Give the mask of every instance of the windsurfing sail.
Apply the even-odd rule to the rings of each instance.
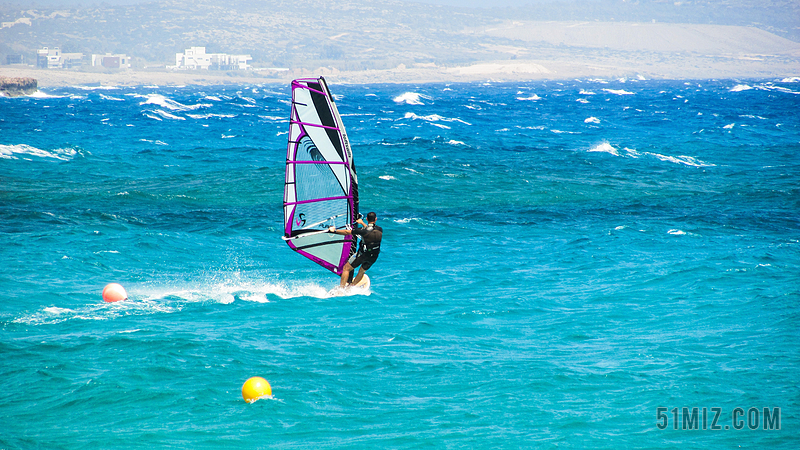
[[[348,258],[356,249],[354,236],[327,233],[328,227],[352,228],[358,217],[358,184],[350,145],[340,116],[324,77],[298,79],[291,82],[292,100],[286,166],[284,197],[285,240],[292,249],[329,270],[340,275]]]

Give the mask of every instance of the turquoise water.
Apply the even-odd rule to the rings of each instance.
[[[800,79],[785,80],[645,81],[633,80],[352,86],[329,80],[353,146],[361,187],[361,210],[377,212],[385,236],[382,255],[370,272],[373,287],[364,295],[328,297],[337,278],[290,250],[282,240],[282,195],[290,94],[288,85],[47,89],[36,97],[0,100],[0,434],[2,449],[273,448],[798,448],[800,351]],[[252,375],[269,379],[274,397],[246,404],[240,386]],[[100,292],[110,281],[126,286],[130,301],[104,304]],[[707,424],[683,421],[683,407],[708,410]],[[715,430],[711,408],[721,409]]]

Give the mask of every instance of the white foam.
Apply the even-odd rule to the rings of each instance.
[[[447,142],[450,145],[461,145],[466,146],[466,144],[464,142],[455,140],[451,140]]]
[[[183,117],[177,116],[168,112],[158,109],[160,110],[155,110],[154,113],[155,113],[163,118],[165,118],[175,120],[187,120]]]
[[[581,95],[596,95],[595,92],[582,89],[581,89],[579,93]]]
[[[733,123],[723,126],[723,129],[733,129],[735,125],[735,123]]]
[[[744,85],[740,84],[730,89],[730,92],[739,92],[749,90],[755,89],[754,88],[748,85]]]
[[[196,119],[222,118],[233,118],[237,116],[233,114],[216,114],[212,113],[204,114],[193,114],[187,113],[186,115],[191,118]]]
[[[786,83],[791,83],[800,82],[800,77],[788,77],[790,78],[785,78],[781,80],[781,82]]]
[[[397,103],[403,103],[411,105],[425,105],[421,100],[422,99],[430,101],[432,98],[428,96],[421,94],[413,92],[406,92],[394,98],[393,101]]]
[[[682,155],[680,156],[668,156],[655,153],[648,152],[644,154],[646,154],[657,158],[662,161],[691,166],[698,167],[711,167],[715,166],[714,164],[706,163],[696,158],[689,156]]]
[[[534,101],[539,100],[542,98],[535,94],[531,95],[533,96],[527,97],[517,97],[517,100],[524,101]]]
[[[4,145],[0,144],[0,158],[5,159],[20,159],[22,155],[34,156],[44,158],[51,158],[64,161],[72,160],[77,153],[76,149],[68,148],[62,148],[50,150],[44,150],[26,144],[8,145]]]
[[[172,111],[182,111],[195,110],[201,108],[210,107],[213,105],[200,103],[192,105],[185,105],[159,94],[148,94],[144,96],[147,100],[139,104],[141,105],[152,104],[166,108]]]
[[[397,179],[393,176],[389,175],[383,175],[378,177],[381,179],[386,180],[388,181],[391,180],[395,180]]]
[[[406,119],[419,120],[423,120],[429,122],[437,122],[441,121],[446,122],[460,122],[467,125],[471,125],[471,124],[463,120],[456,118],[449,118],[441,116],[437,114],[422,116],[415,114],[411,112],[407,112],[404,117]]]
[[[618,150],[612,146],[608,142],[604,142],[590,149],[589,152],[605,152],[611,154],[615,156],[620,156]]]
[[[114,97],[102,94],[100,94],[100,98],[105,100],[116,101],[124,101],[124,99]]]
[[[599,124],[600,122],[600,120],[598,118],[594,117],[590,117],[586,119],[585,118],[584,123],[590,123]]]
[[[38,91],[38,90],[27,96],[29,97],[42,99],[43,98],[64,98],[64,96],[53,95],[42,92],[43,91]]]
[[[678,229],[672,229],[668,231],[668,234],[675,235],[686,235],[686,232],[682,230]]]
[[[634,95],[634,93],[629,91],[623,90],[608,89],[604,89],[602,90],[611,94],[620,95]]]

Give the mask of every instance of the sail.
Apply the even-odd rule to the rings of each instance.
[[[292,249],[336,274],[340,274],[348,258],[355,250],[354,236],[338,235],[325,232],[330,225],[338,229],[352,227],[358,216],[358,196],[356,172],[349,143],[339,114],[324,77],[308,79],[297,79],[292,82],[292,101],[286,165],[284,197],[285,240]]]

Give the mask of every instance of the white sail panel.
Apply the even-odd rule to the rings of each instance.
[[[323,78],[295,80],[292,84],[292,108],[290,114],[290,130],[287,152],[284,200],[285,232],[284,238],[292,249],[339,275],[345,263],[354,248],[352,237],[325,233],[329,225],[338,228],[352,227],[358,212],[357,185],[354,166],[348,140],[332,96]]]

